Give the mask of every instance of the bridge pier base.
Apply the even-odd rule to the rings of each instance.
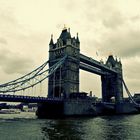
[[[63,102],[47,102],[45,103],[40,103],[38,104],[38,108],[36,114],[38,117],[39,118],[58,118],[63,116],[64,108]]]
[[[36,114],[38,117],[39,118],[56,118],[73,117],[78,117],[78,116],[82,117],[86,116],[90,116],[95,117],[93,116],[107,115],[124,114],[138,114],[139,112],[139,110],[132,104],[128,102],[122,102],[114,104],[108,103],[104,104],[100,103],[95,104],[93,100],[89,99],[66,99],[60,102],[55,101],[51,102],[41,103],[38,104],[38,108]]]
[[[97,112],[96,107],[93,106],[93,100],[91,99],[64,99],[63,101],[59,102],[55,101],[51,102],[49,102],[38,104],[38,108],[36,114],[38,117],[39,118],[60,118],[74,116],[96,116],[98,114],[98,110]]]
[[[134,105],[128,102],[124,102],[120,103],[117,103],[116,106],[116,114],[135,114],[139,113],[138,109],[136,109]]]

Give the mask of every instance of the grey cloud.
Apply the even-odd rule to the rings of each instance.
[[[0,38],[0,44],[6,44],[4,45],[8,44],[7,40],[5,38],[1,37]]]
[[[9,9],[1,9],[0,11],[0,31],[1,35],[0,39],[0,43],[6,44],[10,41],[8,40],[14,38],[17,36],[24,35],[26,31],[26,29],[24,29],[24,27],[17,21],[19,20],[15,18],[17,17],[14,15],[14,11],[10,6]],[[1,8],[1,4],[0,7]]]
[[[106,34],[106,39],[104,39],[103,43],[102,41],[102,45],[99,49],[100,53],[101,51],[103,55],[105,55],[109,53],[112,53],[119,56],[124,57],[132,57],[140,55],[140,31],[128,31],[124,32],[118,31],[115,33],[113,33],[107,36]]]
[[[124,59],[122,62],[123,66],[124,80],[125,80],[127,85],[128,85],[129,90],[132,92],[140,91],[140,81],[139,76],[140,64],[139,57],[133,57],[135,58],[128,59]]]
[[[89,22],[98,21],[103,20],[101,19],[108,19],[110,16],[110,21],[111,19],[112,14],[114,17],[114,15],[117,16],[119,12],[115,5],[116,3],[116,1],[109,0],[105,1],[101,0],[85,0],[84,4],[85,6],[84,11],[86,18]],[[104,21],[107,22],[106,20]],[[120,17],[116,17],[118,18]],[[121,19],[117,19],[119,20]],[[112,20],[111,22],[113,22]]]
[[[1,20],[0,25],[1,29],[0,27],[1,32],[3,30],[9,31],[7,30],[11,31],[12,29],[12,31],[16,29],[18,26],[19,28],[19,25],[16,19],[15,20],[15,16],[13,14],[12,10],[8,9],[10,10],[4,11],[6,10],[1,10],[0,13],[0,20]]]
[[[64,0],[61,1],[63,4],[60,5],[64,7],[62,8],[64,8],[68,11],[75,10],[77,9],[77,5],[75,1],[75,0],[68,1]]]
[[[31,67],[33,62],[32,61],[25,58],[19,58],[21,57],[17,58],[13,58],[9,61],[7,61],[9,62],[5,64],[3,68],[4,70],[7,74],[11,74],[15,73],[18,74],[16,73],[20,74],[24,74],[30,72],[29,69],[30,71],[30,67]]]
[[[135,21],[139,21],[140,19],[140,15],[136,15],[130,18],[130,19],[133,23]]]
[[[84,0],[85,7],[86,5],[88,8],[88,10],[92,10],[94,8],[96,10],[102,8],[100,9],[105,9],[106,7],[110,7],[111,6],[112,7],[115,1],[109,0],[105,1],[99,0]]]
[[[42,49],[43,51],[40,51],[42,50],[37,48],[39,48],[45,44],[48,37],[48,35],[50,39],[50,34],[49,34],[45,32],[45,33],[33,31],[32,29],[28,29],[21,24],[19,24],[14,14],[14,10],[13,12],[12,9],[1,9],[0,7],[0,30],[1,34],[0,39],[0,69],[6,73],[11,75],[14,74],[24,74],[30,72],[34,63],[33,59],[39,58],[36,62],[41,60],[40,59],[39,57],[43,57],[43,56],[42,52],[44,51],[45,52],[47,47]],[[20,54],[17,52],[21,52]],[[15,50],[15,52],[12,51]],[[4,47],[2,46],[5,45]],[[33,51],[34,53],[31,52]]]
[[[16,21],[12,12],[11,11],[7,11],[7,12],[1,10],[0,12],[0,16],[1,20],[8,24],[15,23],[16,23]]]
[[[20,54],[15,53],[8,51],[10,50],[4,49],[2,50],[0,50],[0,67],[5,73],[10,74],[24,74],[28,72],[29,72],[29,71],[33,64],[33,61],[29,58],[27,56],[27,58],[20,56]]]
[[[85,26],[91,29],[90,34],[94,33],[95,37],[95,39],[90,37],[90,41],[91,39],[93,40],[91,43],[89,40],[87,46],[91,46],[96,47],[101,55],[106,56],[111,53],[112,53],[121,57],[127,57],[139,56],[140,54],[140,30],[133,21],[135,19],[131,20],[130,21],[131,16],[127,16],[116,6],[117,2],[108,0],[108,1],[97,0],[91,1],[93,0],[89,0],[84,2],[87,9],[85,12],[86,19],[88,20],[88,26]],[[137,16],[133,16],[133,18],[138,19],[140,19],[139,18],[138,14]],[[93,25],[96,30],[92,30]],[[88,47],[88,49],[94,49],[89,47]],[[96,37],[96,33],[97,35],[99,38]]]
[[[125,70],[124,76],[126,77],[130,76],[128,77],[132,80],[134,80],[138,78],[137,76],[139,75],[140,65],[139,57],[136,57],[129,59],[129,62],[128,59],[124,59],[123,62],[122,61],[124,72]],[[129,72],[128,70],[129,68]]]
[[[115,11],[114,12],[110,12],[112,13],[107,17],[104,17],[103,22],[103,24],[105,27],[114,29],[118,27],[119,26],[120,26],[124,23],[126,19],[119,13],[121,12]]]

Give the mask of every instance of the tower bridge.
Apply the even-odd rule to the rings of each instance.
[[[80,53],[80,41],[77,33],[77,37],[71,37],[70,30],[64,28],[61,33],[55,44],[52,35],[49,45],[49,60],[47,61],[36,69],[22,77],[4,84],[0,85],[0,101],[23,102],[34,102],[38,103],[38,108],[37,115],[40,117],[52,115],[52,116],[59,115],[93,115],[98,114],[98,112],[102,113],[105,109],[105,105],[113,105],[113,111],[120,113],[126,112],[130,113],[131,112],[137,112],[136,107],[138,108],[140,107],[133,99],[126,85],[123,80],[122,67],[121,61],[115,60],[111,54],[108,58],[105,64],[85,55]],[[101,76],[102,98],[102,106],[99,102],[98,106],[93,106],[94,102],[93,98],[87,97],[85,93],[79,93],[79,69]],[[48,96],[44,97],[39,97],[23,96],[15,95],[15,93],[20,91],[24,91],[31,88],[35,87],[37,85],[42,83],[46,79],[48,79]],[[131,100],[133,104],[128,103],[124,103],[123,96],[123,84]],[[77,97],[81,94],[85,98],[72,98],[71,94],[77,95]],[[113,96],[115,99],[115,103],[112,104],[111,99]],[[13,93],[14,95],[9,95],[9,93]],[[49,68],[46,66],[49,65]]]
[[[97,74],[101,76],[102,84],[102,93],[103,101],[105,101],[109,102],[112,96],[114,96],[115,97],[117,102],[121,102],[121,101],[123,97],[122,80],[121,82],[122,74],[122,67],[121,62],[118,61],[113,58],[113,56],[109,56],[108,60],[107,60],[106,64],[102,64],[102,63],[95,60],[90,57],[80,54],[80,43],[78,34],[76,38],[71,36],[70,32],[66,29],[64,29],[61,34],[56,43],[53,42],[53,38],[52,37],[49,46],[49,66],[52,66],[56,60],[56,59],[64,57],[64,55],[67,55],[67,60],[66,58],[65,66],[62,66],[60,70],[59,68],[53,75],[49,77],[49,88],[48,93],[49,97],[56,96],[62,96],[59,94],[66,94],[63,96],[69,97],[69,94],[73,92],[79,92],[79,69],[80,69],[93,73]],[[54,76],[55,74],[60,76],[60,71],[62,75],[63,74],[60,78]],[[59,89],[58,87],[60,87],[60,91]]]

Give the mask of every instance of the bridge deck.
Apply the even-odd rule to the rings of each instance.
[[[112,69],[111,69],[103,64],[102,64],[99,62],[95,60],[90,57],[88,57],[82,54],[80,54],[80,62],[82,62],[89,65],[97,68],[104,71],[111,73],[117,74],[117,71],[116,71]]]
[[[105,75],[107,73],[100,70],[90,66],[83,63],[80,63],[80,69],[93,73],[97,74],[98,75]]]
[[[64,101],[60,98],[54,98],[40,97],[26,96],[11,95],[8,95],[0,94],[0,101],[13,102],[18,102],[33,103],[38,103],[53,102],[61,102]]]

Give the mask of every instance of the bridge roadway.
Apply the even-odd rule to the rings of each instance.
[[[97,61],[90,57],[88,57],[82,54],[80,54],[80,69],[87,70],[85,71],[91,72],[96,74],[101,75],[109,73],[117,74],[118,72],[112,69]]]
[[[9,95],[11,94],[7,95],[8,94],[4,95],[6,94],[0,94],[0,101],[13,102],[17,102],[32,103],[38,103],[53,102],[62,102],[63,99],[61,98],[52,98],[42,97],[28,96],[14,95]]]

